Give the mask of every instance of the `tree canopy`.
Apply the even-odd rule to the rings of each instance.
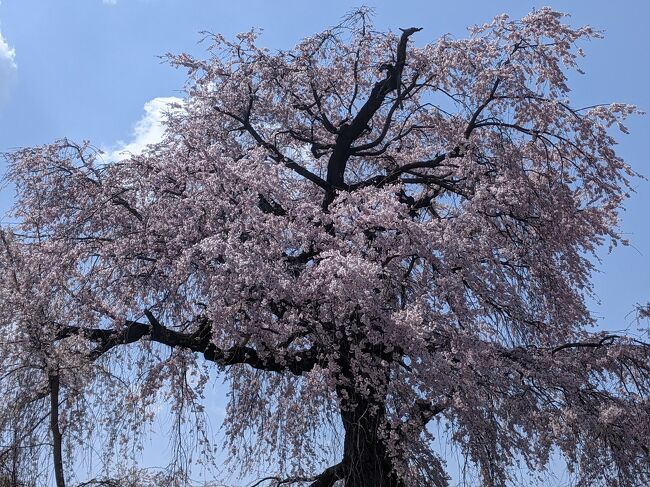
[[[586,305],[596,253],[604,243],[618,244],[618,213],[636,174],[616,153],[613,133],[636,108],[625,104],[573,106],[567,74],[578,69],[581,41],[600,36],[593,28],[567,25],[563,14],[544,7],[516,21],[503,14],[460,39],[446,36],[417,48],[415,41],[426,35],[418,27],[379,33],[366,8],[353,12],[338,25],[303,40],[291,49],[273,52],[258,46],[256,30],[230,40],[211,34],[207,60],[184,54],[167,56],[170,63],[189,72],[184,100],[169,110],[164,138],[140,154],[109,162],[90,144],[65,140],[8,153],[8,181],[16,187],[15,227],[2,229],[0,261],[1,392],[0,421],[3,442],[36,464],[52,452],[58,486],[66,480],[65,450],[75,459],[89,443],[111,461],[133,446],[161,403],[177,417],[178,457],[190,461],[182,440],[190,432],[199,454],[209,458],[217,449],[205,418],[204,388],[218,376],[226,377],[231,389],[223,428],[231,461],[242,472],[273,471],[260,485],[413,487],[449,485],[449,461],[437,444],[453,446],[486,487],[513,485],[522,469],[542,475],[556,456],[562,456],[578,485],[634,486],[650,482],[650,347],[638,337],[600,333]],[[184,483],[182,465],[171,472],[171,482]]]

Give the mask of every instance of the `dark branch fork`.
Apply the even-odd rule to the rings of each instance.
[[[271,158],[277,162],[284,164],[288,168],[322,188],[328,190],[330,184],[321,178],[282,153],[277,146],[265,140],[257,130],[252,125],[250,121],[250,112],[252,109],[252,103],[253,95],[251,95],[251,102],[249,105],[247,113],[242,116],[215,107],[216,111],[232,118],[242,124],[242,129],[249,133],[260,146],[269,150]]]
[[[325,180],[284,154],[276,144],[266,140],[251,122],[255,99],[254,90],[249,87],[249,101],[243,113],[234,113],[215,106],[217,112],[227,116],[241,124],[240,129],[249,134],[258,145],[268,150],[271,158],[300,175],[325,191],[323,207],[326,212],[339,190],[352,191],[369,186],[383,186],[396,182],[402,175],[412,173],[417,169],[437,168],[444,160],[465,156],[465,148],[457,147],[448,153],[438,155],[430,160],[411,162],[398,167],[386,175],[378,175],[354,184],[345,184],[345,172],[349,159],[354,156],[381,155],[392,142],[385,140],[394,115],[407,99],[429,82],[418,83],[418,73],[406,86],[401,79],[406,64],[408,39],[422,28],[411,27],[403,30],[396,50],[395,63],[385,63],[380,67],[386,73],[384,79],[376,82],[367,99],[353,118],[337,127],[325,114],[322,105],[322,95],[315,85],[311,84],[312,103],[303,102],[294,94],[298,100],[293,106],[322,124],[327,131],[336,136],[335,142],[326,144],[316,141],[313,134],[304,134],[291,130],[283,132],[298,141],[310,144],[314,157],[320,157],[330,151]],[[397,92],[390,105],[380,132],[374,140],[358,145],[354,145],[368,129],[373,118],[393,92]],[[497,79],[487,100],[477,109],[469,123],[465,135],[467,139],[476,125],[476,121],[483,110],[494,98],[499,82]],[[459,192],[453,182],[439,176],[427,175],[421,182],[432,183],[450,191]],[[271,213],[282,214],[281,210],[274,208],[262,201],[263,210]],[[397,139],[406,135],[399,133]],[[379,144],[383,147],[373,151]]]
[[[345,123],[339,127],[335,145],[328,161],[326,181],[331,186],[327,191],[323,204],[325,211],[335,198],[336,190],[345,188],[345,180],[344,176],[347,163],[353,153],[352,145],[363,133],[376,112],[381,108],[388,94],[394,91],[398,91],[398,95],[391,109],[391,113],[395,111],[403,99],[408,93],[408,89],[404,92],[400,92],[402,80],[402,74],[406,61],[406,49],[409,37],[422,29],[413,27],[403,30],[398,46],[395,65],[387,64],[382,65],[386,72],[385,78],[375,84],[367,100],[350,123]]]

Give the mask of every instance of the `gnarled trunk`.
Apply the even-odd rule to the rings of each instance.
[[[398,480],[394,472],[385,441],[380,435],[380,427],[384,419],[385,410],[383,406],[363,399],[357,401],[355,407],[348,410],[344,409],[341,414],[345,431],[344,450],[345,487],[403,487],[403,483]]]

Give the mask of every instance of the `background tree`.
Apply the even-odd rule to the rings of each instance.
[[[207,61],[185,55],[169,56],[170,63],[189,70],[185,101],[168,113],[165,138],[141,155],[107,164],[93,147],[65,140],[8,154],[8,180],[16,185],[18,230],[3,233],[1,321],[7,341],[1,353],[7,371],[1,387],[14,391],[9,406],[30,412],[47,397],[52,438],[62,437],[69,450],[99,437],[106,452],[130,443],[151,417],[151,404],[165,400],[177,418],[176,430],[194,430],[199,447],[209,456],[214,446],[202,420],[202,394],[215,366],[232,385],[224,427],[228,449],[243,473],[272,464],[278,473],[266,483],[323,486],[444,486],[449,479],[429,425],[436,420],[444,440],[457,447],[489,487],[515,483],[520,468],[543,472],[556,452],[561,453],[580,485],[634,485],[650,482],[650,352],[641,338],[588,331],[595,322],[585,304],[596,250],[605,242],[618,243],[617,215],[635,173],[614,153],[611,131],[636,109],[624,104],[573,107],[565,71],[577,68],[578,42],[599,35],[589,27],[573,28],[556,12],[544,8],[514,22],[504,15],[471,30],[469,39],[444,38],[422,47],[412,47],[417,28],[385,33],[375,31],[366,9],[360,9],[337,26],[303,40],[291,50],[272,53],[256,45],[256,31],[242,34],[233,42],[214,34]],[[176,452],[188,463],[192,457],[181,444]]]

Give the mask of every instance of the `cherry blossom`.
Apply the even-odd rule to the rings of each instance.
[[[620,103],[582,108],[572,105],[568,75],[578,69],[581,42],[601,35],[590,27],[572,28],[564,15],[544,7],[517,21],[503,15],[470,30],[465,40],[446,36],[417,48],[412,39],[427,39],[418,27],[378,33],[366,8],[356,11],[337,26],[302,40],[290,50],[274,52],[258,46],[256,30],[229,39],[210,33],[207,59],[169,54],[169,63],[188,71],[184,100],[168,112],[163,140],[124,160],[108,161],[90,144],[63,140],[10,153],[7,180],[17,188],[14,216],[20,224],[2,231],[0,310],[3,405],[0,414],[4,442],[21,447],[25,461],[39,462],[51,454],[49,447],[31,447],[51,435],[58,485],[63,485],[66,463],[90,446],[106,453],[108,471],[135,447],[161,403],[177,418],[173,429],[180,443],[170,474],[182,486],[189,463],[214,456],[217,449],[206,422],[205,386],[221,377],[230,385],[229,402],[223,426],[231,464],[245,475],[260,474],[261,485],[360,486],[449,486],[450,460],[435,446],[440,440],[456,450],[487,487],[513,485],[522,469],[542,476],[555,456],[561,456],[578,485],[636,486],[650,483],[650,349],[641,336],[598,333],[586,303],[599,247],[619,243],[618,213],[637,174],[616,154],[614,134],[637,109]],[[193,438],[191,451],[181,444],[188,434]]]

